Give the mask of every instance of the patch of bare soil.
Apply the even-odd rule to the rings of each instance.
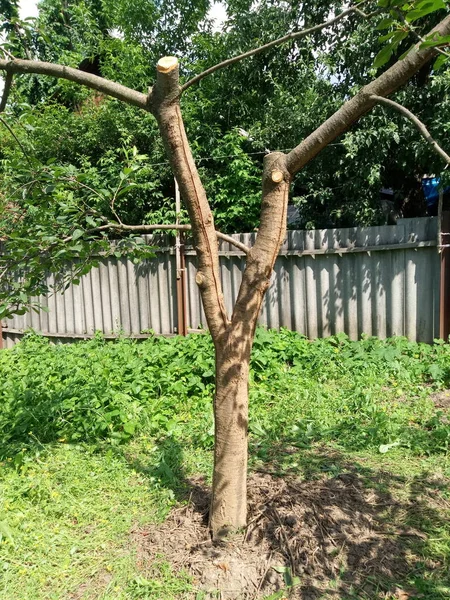
[[[396,502],[390,498],[372,490],[365,489],[357,474],[347,473],[334,478],[314,481],[282,480],[266,474],[255,474],[249,480],[249,523],[245,531],[236,535],[225,544],[212,544],[207,527],[207,515],[209,503],[209,490],[200,482],[192,482],[192,491],[188,504],[174,510],[163,524],[134,531],[133,536],[142,566],[149,565],[157,555],[163,555],[172,565],[175,570],[186,570],[193,576],[198,588],[206,593],[207,598],[220,598],[224,600],[256,600],[286,588],[286,578],[295,577],[296,586],[292,587],[289,597],[304,600],[313,600],[326,594],[326,598],[340,598],[351,591],[361,598],[383,598],[387,597],[369,582],[388,581],[392,583],[390,598],[395,597],[395,582],[401,580],[408,570],[405,550],[401,542],[402,536],[422,536],[419,532],[388,529],[380,516],[383,512],[395,510]],[[403,598],[410,597],[409,593],[403,591]]]
[[[433,394],[431,398],[435,405],[439,409],[450,410],[450,390],[446,388],[445,390],[441,390]]]

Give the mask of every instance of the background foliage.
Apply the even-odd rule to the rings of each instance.
[[[391,42],[397,26],[394,19],[386,19],[390,2],[379,1],[383,14],[366,21],[355,15],[314,36],[285,44],[222,71],[202,81],[183,98],[183,109],[191,142],[199,162],[219,226],[225,231],[252,230],[258,223],[259,176],[263,154],[268,150],[290,149],[375,75],[374,58],[382,48],[385,55],[383,69],[397,59],[415,39],[404,31],[395,45]],[[63,63],[104,76],[144,91],[154,80],[154,64],[165,53],[180,56],[185,79],[224,59],[293,31],[322,22],[343,8],[341,2],[291,1],[282,7],[278,1],[265,0],[256,6],[249,2],[226,2],[227,20],[218,32],[208,17],[209,3],[204,0],[159,3],[143,0],[133,3],[87,0],[62,4],[56,0],[41,0],[37,21],[11,29],[15,3],[3,2],[4,27],[10,31],[8,48],[16,55]],[[10,125],[29,153],[44,164],[50,159],[91,171],[92,183],[98,185],[93,172],[99,171],[110,180],[114,175],[113,164],[123,160],[122,149],[134,146],[148,158],[141,171],[137,186],[118,206],[121,216],[133,223],[173,219],[173,182],[153,118],[119,103],[99,96],[74,84],[31,75],[17,79],[9,112]],[[301,224],[311,227],[372,224],[383,218],[379,198],[382,186],[396,190],[397,209],[408,216],[424,214],[426,208],[420,193],[420,179],[425,173],[440,172],[442,167],[408,122],[379,108],[299,173],[292,189],[294,201],[301,206]],[[448,135],[448,68],[436,72],[428,65],[397,97],[419,115],[443,143]],[[413,25],[423,32],[441,17],[443,12],[429,9]],[[15,152],[21,157],[21,150],[5,131],[0,150],[7,162]],[[445,8],[445,2],[435,0],[431,9]],[[365,11],[377,5],[370,2],[364,5]]]

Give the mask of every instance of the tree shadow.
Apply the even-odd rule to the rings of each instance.
[[[161,551],[175,567],[182,565],[193,573],[201,574],[202,589],[206,589],[214,576],[224,598],[261,597],[285,588],[290,578],[299,577],[299,584],[292,588],[290,597],[308,600],[323,598],[355,599],[396,598],[395,593],[404,592],[403,598],[443,599],[450,582],[447,557],[436,548],[434,539],[445,530],[450,537],[448,517],[447,483],[426,470],[412,477],[375,470],[338,452],[322,449],[296,456],[299,468],[283,472],[283,478],[272,475],[280,469],[278,464],[266,464],[266,469],[251,473],[249,479],[249,526],[227,544],[214,544],[208,539],[207,520],[211,489],[200,479],[185,479],[172,488],[181,503],[158,528],[158,532],[145,537],[145,551],[149,557]],[[129,465],[154,478],[155,472],[132,461]],[[246,575],[246,589],[240,588],[239,570]],[[230,577],[234,584],[240,592],[230,592]]]

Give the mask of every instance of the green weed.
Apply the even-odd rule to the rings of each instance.
[[[214,367],[212,343],[208,335],[194,335],[183,338],[151,338],[139,344],[126,339],[108,343],[98,335],[94,340],[70,345],[53,345],[31,333],[14,349],[0,352],[0,599],[47,600],[66,598],[117,600],[192,598],[196,587],[187,575],[172,572],[162,558],[145,565],[140,564],[129,533],[147,522],[162,520],[172,505],[186,493],[186,479],[193,474],[211,477],[213,434],[212,402]],[[431,394],[450,386],[450,346],[439,343],[433,345],[417,344],[402,338],[381,341],[370,337],[354,343],[342,335],[312,342],[290,331],[257,330],[252,360],[250,398],[250,466],[283,475],[289,473],[305,478],[341,476],[350,460],[373,487],[373,474],[382,469],[396,474],[400,483],[395,493],[399,499],[408,481],[418,481],[425,470],[450,477],[449,447],[450,431],[448,409],[436,407]],[[414,550],[423,560],[408,577],[408,582],[428,598],[444,598],[449,586],[443,574],[448,567],[450,532],[443,519],[427,521],[426,513],[408,512],[406,525],[427,532],[428,542]],[[443,490],[438,491],[443,503],[450,500]],[[389,485],[389,478],[380,478],[380,487]]]

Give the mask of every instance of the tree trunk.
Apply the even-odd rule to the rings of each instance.
[[[285,154],[273,153],[264,158],[261,223],[256,243],[248,254],[246,267],[231,320],[223,336],[213,336],[216,355],[216,388],[214,404],[215,432],[215,444],[213,486],[210,516],[210,528],[214,539],[222,538],[230,531],[236,530],[246,525],[247,509],[248,401],[249,366],[256,325],[264,296],[269,286],[274,262],[285,236],[287,205],[290,177],[285,167]]]
[[[238,529],[246,525],[247,511],[247,456],[248,434],[248,385],[250,356],[253,336],[250,331],[243,337],[232,331],[222,345],[216,348],[216,388],[214,402],[215,434],[214,467],[212,495],[210,514],[210,528],[214,539],[225,537],[229,531]]]

